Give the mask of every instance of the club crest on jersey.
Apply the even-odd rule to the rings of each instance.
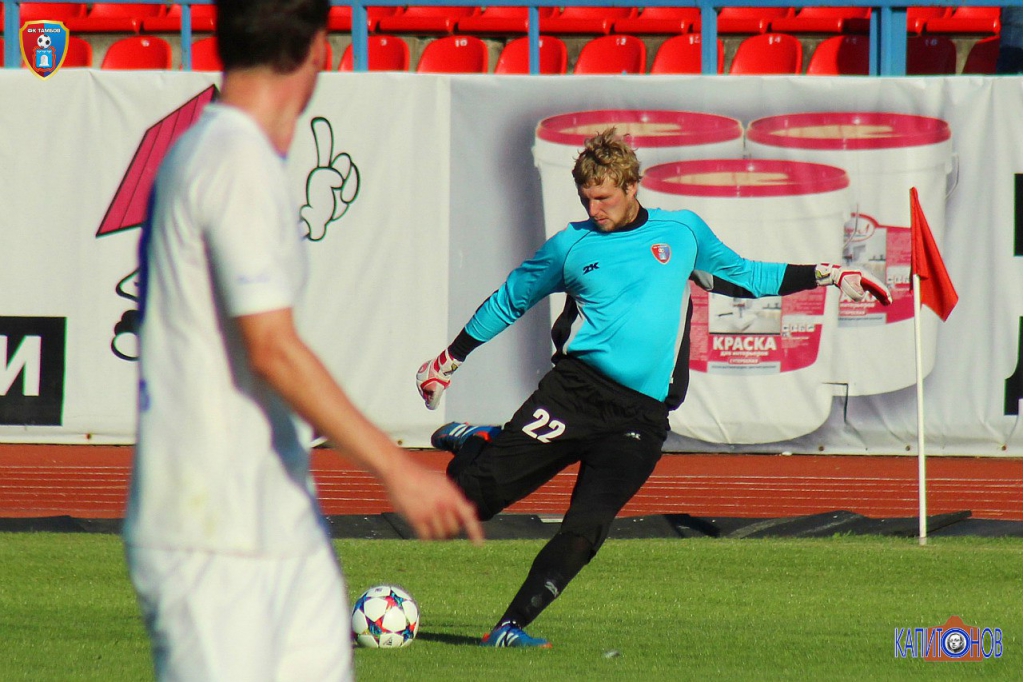
[[[655,244],[651,246],[652,255],[661,263],[664,264],[668,263],[671,258],[671,249],[669,245],[665,244]]]

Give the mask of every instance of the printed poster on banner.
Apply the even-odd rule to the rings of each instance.
[[[780,374],[812,367],[818,358],[825,318],[826,293],[820,289],[802,292],[788,296],[771,296],[758,299],[733,297],[706,292],[696,285],[691,285],[693,307],[690,366],[692,370],[714,374]]]
[[[45,20],[26,22],[20,30],[20,42],[22,57],[30,70],[42,79],[46,79],[53,75],[62,66],[68,52],[69,32],[65,25],[61,22]]]
[[[843,265],[867,272],[888,285],[893,302],[887,307],[872,297],[857,302],[844,296],[839,305],[839,324],[841,328],[857,326],[873,326],[913,319],[913,297],[910,279],[910,227],[883,225],[867,214],[857,213],[844,226],[844,236]]]

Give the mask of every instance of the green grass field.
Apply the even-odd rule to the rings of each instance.
[[[541,651],[482,649],[476,645],[518,587],[540,543],[534,541],[495,541],[477,549],[464,542],[337,541],[353,597],[372,584],[391,581],[405,586],[417,598],[423,613],[420,635],[409,649],[356,651],[359,680],[417,681],[492,680],[510,681],[697,680],[1022,680],[1022,539],[938,538],[921,548],[915,539],[839,537],[825,540],[613,540],[529,630],[553,641],[555,649]],[[0,534],[0,681],[151,680],[148,645],[127,578],[119,538],[110,535]],[[970,625],[1003,629],[1003,656],[975,663],[936,663],[894,657],[894,629],[942,625],[954,614]]]

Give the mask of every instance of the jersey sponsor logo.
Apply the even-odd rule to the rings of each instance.
[[[0,425],[61,425],[64,396],[65,373],[66,317],[0,317]]]
[[[584,275],[596,270],[599,269],[599,262],[595,262],[585,265],[583,269],[583,273]]]
[[[651,246],[652,255],[662,264],[667,264],[671,258],[671,247],[667,244],[659,243]]]

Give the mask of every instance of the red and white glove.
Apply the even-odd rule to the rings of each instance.
[[[892,300],[891,294],[885,284],[866,272],[847,268],[834,264],[818,264],[815,269],[815,275],[818,286],[826,286],[833,285],[839,288],[843,294],[855,301],[861,301],[869,294],[882,304],[887,305],[891,304]]]
[[[419,369],[416,376],[416,386],[428,409],[434,410],[438,407],[442,394],[450,384],[452,375],[461,364],[461,362],[453,358],[446,349],[434,359],[423,364]]]

